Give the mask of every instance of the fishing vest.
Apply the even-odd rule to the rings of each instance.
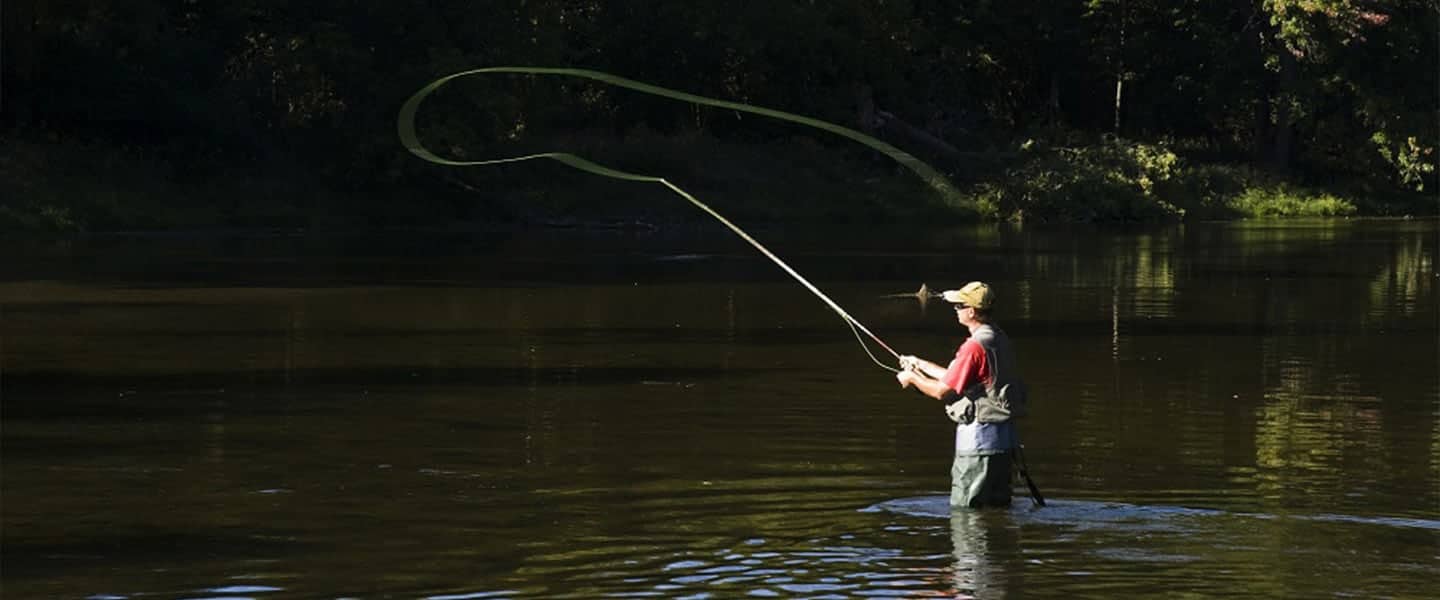
[[[960,398],[946,407],[947,415],[958,424],[983,423],[1003,423],[1028,414],[1028,390],[1019,378],[1017,363],[1007,335],[987,324],[979,326],[971,335],[971,339],[978,343],[985,352],[992,377],[991,383],[979,382],[960,392]]]

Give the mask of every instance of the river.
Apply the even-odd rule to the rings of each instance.
[[[944,362],[965,335],[944,305],[891,295],[985,279],[998,291],[997,322],[1014,338],[1034,411],[1021,425],[1030,471],[1049,504],[1037,509],[1019,485],[1011,510],[950,513],[946,504],[952,426],[934,401],[898,387],[832,311],[743,242],[707,223],[667,230],[537,230],[391,235],[124,235],[0,242],[0,439],[3,443],[3,587],[5,598],[114,598],[883,597],[1071,598],[1278,597],[1432,598],[1440,575],[1440,312],[1437,308],[1437,223],[1432,220],[1324,220],[1211,223],[1119,229],[986,225],[927,230],[764,228],[751,232],[894,348]]]

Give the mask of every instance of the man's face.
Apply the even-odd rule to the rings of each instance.
[[[953,305],[958,322],[963,325],[968,325],[973,318],[974,312],[972,308],[963,303],[957,303]]]

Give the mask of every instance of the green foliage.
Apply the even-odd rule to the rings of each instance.
[[[877,135],[968,181],[985,217],[1057,220],[1227,218],[1259,211],[1343,211],[1343,203],[1316,200],[1327,193],[1349,199],[1360,213],[1410,211],[1412,191],[1437,189],[1436,89],[1440,89],[1437,7],[1432,0],[1264,0],[1252,3],[1091,0],[1078,3],[952,3],[923,0],[776,0],[772,2],[532,0],[486,2],[351,0],[133,3],[20,1],[6,4],[3,129],[15,141],[4,152],[0,227],[77,229],[251,223],[404,222],[519,219],[533,212],[581,215],[594,200],[553,188],[573,185],[568,177],[513,169],[459,173],[435,169],[407,155],[393,138],[395,111],[404,98],[435,76],[484,65],[584,66],[709,96],[784,109],[867,130],[859,115],[889,114],[940,143],[928,146],[880,125]],[[722,194],[743,189],[758,218],[821,214],[838,220],[934,214],[932,196],[873,162],[873,154],[760,119],[582,84],[511,77],[462,87],[427,108],[427,141],[456,156],[494,156],[500,148],[563,149],[582,141],[636,163],[651,160]],[[619,190],[603,199],[620,211],[643,213],[644,201]],[[397,188],[413,192],[403,205],[385,196]],[[1116,80],[1124,81],[1116,141]]]
[[[1108,139],[1077,147],[1054,147],[1031,141],[1025,144],[1018,160],[999,177],[975,186],[972,191],[983,216],[991,219],[1051,222],[1192,220],[1290,216],[1331,216],[1431,214],[1435,208],[1432,200],[1416,194],[1390,193],[1353,181],[1329,191],[1303,185],[1248,166],[1189,162],[1173,151],[1170,144],[1148,144]]]
[[[1330,194],[1308,192],[1282,187],[1248,189],[1228,204],[1233,210],[1246,217],[1303,216],[1352,216],[1358,212],[1354,203]]]
[[[1384,159],[1395,168],[1403,183],[1419,192],[1425,190],[1425,179],[1428,174],[1435,172],[1435,147],[1422,147],[1415,136],[1409,136],[1401,143],[1393,143],[1384,132],[1377,132],[1372,135],[1371,139]]]
[[[11,139],[0,146],[0,220],[0,229],[59,232],[164,229],[183,227],[296,227],[310,224],[323,203],[331,201],[325,186],[302,172],[278,163],[261,170],[212,165],[203,173],[182,173],[173,161],[141,149],[53,137],[45,140]]]
[[[1183,218],[1185,210],[1161,196],[1180,172],[1180,158],[1166,147],[1105,138],[1080,147],[1059,147],[1031,141],[1022,144],[1019,162],[1007,170],[1001,180],[977,186],[976,195],[982,214],[990,218],[1020,220],[1063,221],[1152,220]]]
[[[1434,181],[1435,149],[1440,143],[1440,133],[1434,128],[1439,50],[1436,45],[1440,6],[1428,0],[1397,0],[1381,3],[1358,0],[1265,0],[1264,5],[1281,46],[1276,51],[1296,58],[1307,79],[1304,97],[1297,98],[1312,115],[1301,124],[1312,127],[1317,141],[1325,143],[1318,154],[1343,155],[1344,161],[1328,161],[1333,168],[1348,169],[1389,169],[1387,176],[1397,183],[1420,191]],[[1373,143],[1384,162],[1377,165],[1373,154],[1365,153],[1366,138]]]
[[[169,167],[164,161],[138,157],[129,152],[119,152],[93,144],[44,142],[9,140],[0,149],[0,195],[10,200],[0,206],[0,227],[27,230],[50,231],[82,231],[95,228],[110,229],[165,226],[164,219],[153,218],[153,203],[144,201],[155,179],[168,178]],[[87,172],[107,173],[105,180],[87,176]]]

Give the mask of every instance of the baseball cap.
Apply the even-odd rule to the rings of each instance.
[[[977,281],[973,281],[957,290],[947,290],[942,293],[944,299],[948,302],[961,304],[983,310],[991,308],[994,301],[994,294],[987,284]]]

